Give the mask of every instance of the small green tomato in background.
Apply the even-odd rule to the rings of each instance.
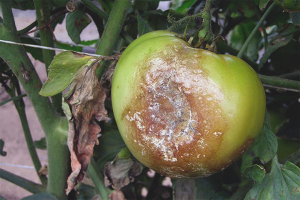
[[[266,106],[264,89],[255,71],[241,59],[230,55],[218,55],[206,50],[193,48],[174,33],[166,31],[156,31],[144,35],[130,44],[121,57],[114,72],[112,88],[112,101],[115,118],[120,132],[131,153],[144,165],[165,176],[176,178],[204,177],[220,171],[236,160],[247,150],[258,135],[263,124]]]

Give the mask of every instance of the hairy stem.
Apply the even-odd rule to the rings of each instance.
[[[214,0],[207,0],[205,6],[205,7],[201,15],[203,19],[203,23],[202,28],[199,32],[198,35],[200,43],[203,41],[209,41],[211,37],[211,10],[212,4]]]
[[[46,25],[50,21],[49,0],[39,1],[41,0],[34,0],[35,7],[38,24],[39,27],[42,27]],[[41,41],[41,45],[44,46],[50,47],[54,47],[53,34],[50,24],[46,27],[39,30]],[[43,54],[44,62],[47,70],[51,63],[56,53],[52,50],[48,50],[44,49],[42,50]],[[62,100],[62,96],[63,95],[59,94],[52,97],[51,96],[52,102],[57,112],[63,115],[63,112],[61,104]]]
[[[274,77],[262,75],[258,74],[260,75],[258,75],[263,84],[267,85],[265,86],[270,86],[279,89],[287,90],[291,91],[300,92],[300,81],[297,81],[285,79],[277,77]]]
[[[41,185],[35,183],[22,177],[16,175],[5,170],[0,168],[0,178],[4,179],[30,192],[35,194],[36,193],[41,193],[45,191],[45,188]]]
[[[95,161],[92,159],[91,158],[91,163],[89,164],[88,169],[87,171],[94,184],[96,189],[98,193],[101,197],[102,200],[107,200],[109,199],[104,184],[104,179],[102,175],[102,174],[97,173]]]
[[[241,58],[244,53],[244,52],[249,44],[251,40],[260,26],[261,26],[267,16],[270,12],[276,5],[276,4],[274,1],[269,8],[268,8],[259,21],[243,45],[239,52],[237,56],[239,58]]]

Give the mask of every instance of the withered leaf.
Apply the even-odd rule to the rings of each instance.
[[[106,93],[99,82],[96,74],[96,70],[99,64],[98,60],[90,66],[86,67],[77,75],[72,84],[71,90],[65,100],[71,110],[72,116],[69,122],[69,126],[68,145],[71,155],[71,162],[72,172],[68,179],[68,187],[66,191],[68,194],[73,189],[77,182],[83,179],[84,173],[87,169],[91,157],[93,153],[94,144],[98,144],[97,135],[102,130],[95,120],[102,121],[108,121],[107,112],[104,106],[104,102],[106,97]]]
[[[118,157],[119,153],[116,158],[111,162],[106,163],[104,170],[105,180],[105,186],[107,187],[112,186],[115,190],[119,190],[123,187],[134,181],[134,177],[140,175],[142,171],[143,167],[140,163],[133,161],[131,157],[125,158],[120,158]]]

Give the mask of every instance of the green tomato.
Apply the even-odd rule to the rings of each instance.
[[[193,48],[174,33],[166,31],[156,31],[144,35],[133,42],[124,52],[119,60],[114,73],[112,87],[112,101],[115,118],[121,135],[132,154],[146,166],[163,175],[176,178],[204,177],[222,170],[238,159],[257,137],[263,124],[266,106],[264,89],[255,71],[241,59],[230,55],[219,55],[206,50]]]

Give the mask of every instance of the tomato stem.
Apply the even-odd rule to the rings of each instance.
[[[251,33],[244,44],[243,45],[238,54],[237,57],[240,58],[243,56],[244,52],[246,49],[251,40],[254,36],[259,27],[261,26],[267,16],[274,7],[275,7],[276,3],[274,1],[271,6],[268,8],[259,21],[255,27],[252,31]]]

